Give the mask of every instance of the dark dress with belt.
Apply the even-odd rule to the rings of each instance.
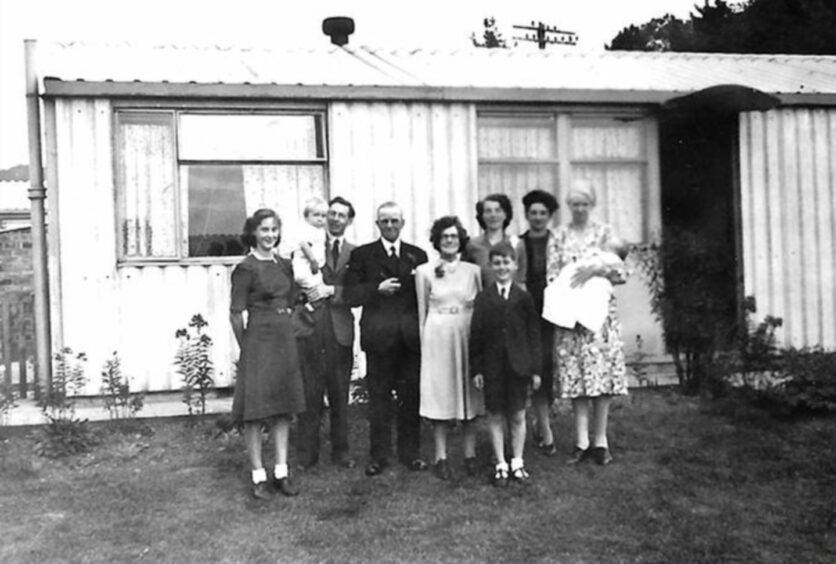
[[[256,421],[277,416],[296,414],[304,411],[305,401],[295,336],[289,312],[296,293],[290,261],[283,259],[261,260],[250,254],[233,270],[230,311],[237,312],[248,311],[248,318],[238,364],[232,410],[233,419],[238,422]]]

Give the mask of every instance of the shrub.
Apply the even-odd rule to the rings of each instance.
[[[70,347],[66,347],[54,356],[54,370],[50,389],[40,395],[39,404],[48,424],[40,430],[40,436],[37,442],[36,451],[42,456],[53,458],[62,457],[87,451],[98,442],[90,429],[87,420],[78,420],[75,415],[76,396],[83,390],[87,380],[84,369],[87,358],[83,352],[75,354]]]
[[[767,404],[783,414],[790,415],[836,413],[836,352],[828,352],[819,347],[796,349],[791,348],[783,351],[779,381],[775,386],[765,389],[762,394]]]
[[[711,241],[698,231],[680,227],[667,229],[662,243],[636,246],[630,252],[643,274],[651,296],[651,310],[662,325],[667,350],[672,355],[681,388],[686,393],[692,394],[704,390],[709,383],[712,364],[716,353],[733,344],[738,330],[735,296],[721,290],[726,287],[729,277],[728,266],[732,249],[723,241]]]
[[[107,360],[101,373],[101,385],[100,390],[104,403],[104,407],[108,412],[111,420],[128,419],[132,418],[143,408],[145,393],[131,393],[129,379],[123,376],[120,359],[116,351],[113,351],[111,358]]]
[[[211,358],[212,339],[204,331],[208,324],[199,313],[191,318],[187,328],[177,329],[175,336],[179,342],[174,361],[183,384],[182,393],[182,400],[187,406],[189,415],[205,414],[206,398],[214,383],[213,377],[214,367]]]

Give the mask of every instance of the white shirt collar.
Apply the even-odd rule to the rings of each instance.
[[[397,255],[399,258],[401,255],[401,243],[400,239],[396,239],[393,243],[381,237],[381,241],[383,245],[387,255],[391,254],[391,248],[394,248]]]
[[[499,282],[495,283],[497,284],[497,290],[500,294],[501,295],[502,294],[502,290],[505,289],[506,291],[506,299],[510,294],[510,288],[512,284],[511,280],[508,282],[504,284]]]

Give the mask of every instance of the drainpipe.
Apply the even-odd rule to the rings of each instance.
[[[39,82],[35,64],[36,40],[26,39],[25,45],[26,96],[29,143],[29,170],[30,186],[28,193],[31,204],[31,221],[32,237],[36,358],[37,390],[48,393],[51,391],[51,338],[49,308],[49,281],[48,277],[45,208],[44,204],[46,193],[43,183],[43,174],[40,116]]]

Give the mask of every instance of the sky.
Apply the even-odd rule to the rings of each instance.
[[[373,0],[160,0],[0,0],[0,170],[28,162],[25,96],[24,39],[53,40],[80,40],[94,42],[130,41],[159,44],[258,46],[276,48],[328,46],[328,39],[321,31],[321,20],[330,16],[348,16],[355,19],[356,30],[349,43],[379,48],[472,49],[470,33],[481,35],[483,18],[492,16],[506,39],[512,40],[515,33],[511,26],[537,21],[579,34],[577,46],[552,46],[551,49],[600,50],[625,26],[644,22],[669,12],[683,19],[703,0],[416,0],[409,2]],[[535,48],[522,42],[518,48]]]

